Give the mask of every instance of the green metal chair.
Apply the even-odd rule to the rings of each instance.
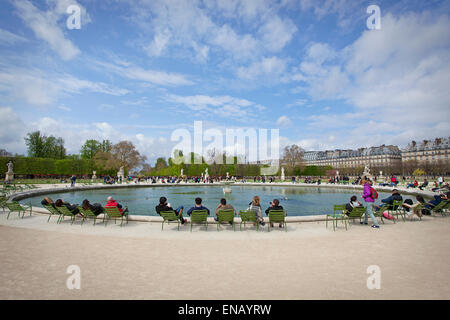
[[[1,206],[3,213],[4,211],[4,210],[6,207],[6,201],[7,201],[6,197],[2,196],[0,196],[0,208]]]
[[[128,224],[128,212],[123,213],[123,216],[120,212],[118,207],[106,207],[104,208],[106,213],[105,215],[106,219],[105,226],[106,228],[108,221],[113,218],[116,225],[116,220],[120,218],[121,222],[120,226],[122,227],[123,226],[124,216],[126,219],[126,224]]]
[[[449,201],[445,200],[444,200],[430,210],[432,211],[430,212],[435,213],[441,213],[442,216],[445,216],[445,210],[448,205]]]
[[[380,217],[383,224],[385,224],[384,219],[383,213],[386,211],[390,213],[390,212],[392,209],[392,205],[388,204],[383,204],[379,210],[378,211],[373,208],[373,213],[375,217]],[[395,223],[395,216],[393,219],[394,225]]]
[[[424,204],[420,203],[422,204],[419,204],[415,207],[411,210],[413,210],[412,215],[413,216],[418,216],[418,217],[420,221],[422,220],[421,216],[422,216],[421,210],[424,208]]]
[[[326,217],[326,229],[328,226],[328,220],[331,220],[333,224],[333,232],[337,226],[339,220],[341,220],[344,225],[345,223],[346,231],[347,229],[347,222],[345,218],[344,219],[345,214],[344,213],[346,209],[346,205],[334,205],[333,208],[333,213],[331,214],[327,214]]]
[[[177,222],[177,227],[179,232],[180,226],[180,220],[179,216],[177,216],[175,211],[173,210],[169,210],[171,211],[162,211],[159,213],[160,215],[163,219],[162,225],[162,229],[163,231],[164,224],[166,221],[168,225],[172,222]]]
[[[401,216],[403,221],[405,221],[405,211],[402,205],[403,203],[403,201],[399,200],[394,200],[392,206],[388,211],[391,215],[396,216],[397,220],[399,215]],[[394,222],[395,224],[395,219]]]
[[[283,226],[286,232],[287,232],[287,227],[285,219],[285,214],[284,210],[269,210],[269,215],[268,213],[269,219],[268,228],[268,232],[270,232],[270,227],[271,223],[279,223],[283,224]]]
[[[98,218],[97,216],[92,210],[88,209],[86,210],[84,209],[80,206],[77,207],[82,215],[82,220],[81,224],[82,226],[85,220],[91,218],[89,219],[94,219],[94,223],[93,225],[95,226],[97,218]]]
[[[67,216],[68,217],[71,219],[71,226],[74,222],[76,217],[76,214],[72,213],[65,205],[60,206],[62,207],[56,207],[56,209],[60,212],[60,216],[58,222],[59,224],[63,222],[65,217]]]
[[[354,207],[351,212],[348,212],[344,217],[344,219],[348,221],[348,226],[350,226],[350,221],[354,221],[353,222],[358,219],[360,223],[362,222],[362,218],[364,215],[366,211],[366,207],[360,206],[358,207]]]
[[[246,223],[254,223],[256,224],[256,228],[257,232],[259,229],[259,223],[257,223],[257,218],[256,213],[252,210],[245,211],[241,210],[240,209],[239,214],[241,218],[240,229],[242,232],[242,223],[244,224],[244,228],[245,230]]]
[[[53,215],[57,215],[58,217],[58,223],[61,215],[61,212],[59,211],[51,205],[43,205],[43,206],[50,214],[47,222],[49,222],[51,218]]]
[[[192,233],[192,228],[193,224],[205,224],[206,226],[206,231],[208,227],[208,222],[207,220],[208,214],[207,210],[193,210],[191,214],[190,221],[190,230]]]
[[[20,219],[20,215],[22,211],[22,219],[24,218],[25,212],[26,210],[30,210],[30,217],[32,214],[32,206],[30,205],[22,205],[17,202],[13,201],[15,202],[6,202],[5,204],[9,211],[8,216],[7,214],[7,219],[9,219],[10,214],[13,212],[17,212]]]
[[[235,224],[234,219],[235,213],[234,215],[234,210],[230,209],[225,209],[223,210],[219,210],[217,214],[217,229],[219,232],[220,228],[220,224],[223,223],[231,223],[234,231],[235,231]]]

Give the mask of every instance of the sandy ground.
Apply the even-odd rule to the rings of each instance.
[[[6,214],[0,214],[0,299],[300,299],[450,299],[450,217],[426,217],[423,221],[399,222],[395,225],[389,221],[378,230],[354,223],[347,232],[342,226],[335,232],[323,222],[291,223],[287,233],[276,228],[268,234],[267,229],[257,232],[253,229],[233,232],[228,226],[218,233],[214,224],[206,230],[197,226],[191,234],[186,226],[179,233],[174,224],[161,231],[161,224],[132,222],[122,228],[115,224],[93,226],[91,221],[81,226],[78,220],[73,226],[67,221],[57,226],[55,217],[47,224],[47,217],[39,215],[27,216],[22,220],[13,215],[6,221]],[[78,265],[81,271],[81,290],[69,290],[65,284],[69,276],[66,272],[69,265]],[[368,290],[367,285],[367,268],[372,265],[380,266],[381,273],[381,289]]]

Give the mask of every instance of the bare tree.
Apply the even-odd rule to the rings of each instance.
[[[300,147],[299,146],[294,144],[295,145],[287,146],[284,148],[283,153],[282,164],[286,165],[288,174],[293,174],[294,170],[296,167],[302,169],[304,166],[304,162],[303,158],[305,150]]]
[[[141,155],[135,147],[132,142],[128,141],[121,141],[111,147],[111,151],[109,152],[98,151],[94,157],[94,160],[96,164],[107,169],[119,169],[122,165],[129,171],[143,165],[147,159],[146,156]]]

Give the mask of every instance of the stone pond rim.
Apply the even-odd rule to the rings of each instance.
[[[201,187],[220,186],[230,186],[230,184],[223,183],[205,184],[190,183],[176,184],[158,183],[156,184],[131,184],[109,185],[100,185],[78,186],[72,187],[68,186],[45,189],[29,190],[11,195],[7,200],[14,201],[18,201],[37,196],[58,193],[78,191],[108,189],[135,188],[164,187],[172,187],[195,186]],[[314,184],[298,183],[294,184],[286,182],[287,183],[268,183],[264,184],[258,183],[233,183],[234,186],[245,186],[298,187],[298,188],[305,187],[331,188],[340,189],[363,190],[363,186],[357,185]],[[382,191],[389,192],[396,188],[401,194],[412,195],[421,195],[426,198],[432,198],[436,193],[429,191],[424,191],[413,189],[413,190],[396,187],[389,187],[373,186],[378,191]],[[312,222],[325,220],[326,215],[317,215],[315,216],[298,216],[286,217],[286,222],[294,223],[295,222]],[[129,215],[129,221],[152,222],[162,222],[162,218],[157,216],[149,216]],[[42,207],[33,208],[33,212],[44,214],[48,214],[47,210]],[[215,221],[213,217],[209,217],[208,222],[214,223]]]

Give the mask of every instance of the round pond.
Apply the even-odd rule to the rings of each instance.
[[[302,216],[326,214],[331,212],[334,204],[343,204],[348,203],[351,196],[355,194],[364,205],[361,195],[363,190],[356,190],[333,188],[272,186],[231,186],[232,193],[223,194],[223,186],[178,186],[165,186],[138,188],[129,187],[127,188],[86,190],[49,194],[49,197],[55,200],[60,198],[69,203],[81,204],[84,199],[88,199],[92,203],[106,204],[107,197],[112,196],[121,204],[128,207],[131,215],[139,215],[156,216],[155,207],[158,203],[161,196],[165,196],[174,209],[182,205],[187,210],[194,205],[194,200],[197,196],[203,199],[203,205],[210,209],[212,216],[221,198],[226,198],[228,203],[232,204],[236,210],[245,210],[255,195],[260,196],[263,210],[267,208],[272,199],[279,199],[281,204],[287,211],[289,216]],[[40,207],[43,196],[39,196],[26,199],[21,202]],[[388,197],[391,193],[379,192],[379,197],[375,203],[380,203],[382,199]],[[403,195],[404,200],[414,196]]]

